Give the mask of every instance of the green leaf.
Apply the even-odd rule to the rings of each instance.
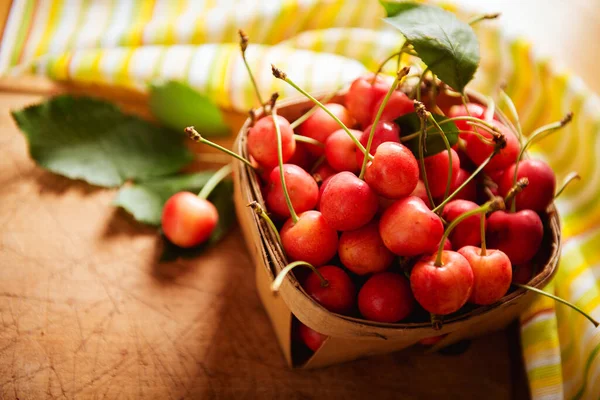
[[[109,187],[118,186],[128,179],[141,180],[172,174],[193,160],[193,156],[183,143],[184,137],[175,135],[170,131],[156,126],[137,117],[124,114],[113,104],[94,98],[63,95],[12,113],[14,119],[27,138],[31,157],[41,166],[55,173],[74,179],[82,179],[94,185]]]
[[[131,214],[137,220],[144,223],[152,225],[160,225],[163,206],[170,197],[176,193],[182,191],[190,191],[195,193],[199,192],[209,179],[214,173],[214,171],[207,171],[198,173],[166,177],[148,181],[121,188],[112,204],[123,208]]]
[[[444,82],[459,92],[463,92],[466,85],[472,80],[480,61],[479,44],[475,33],[468,24],[459,20],[454,14],[435,6],[410,2],[394,2],[381,0],[381,3],[389,16],[383,20],[397,28],[413,46],[419,56],[428,67]]]
[[[425,157],[431,156],[446,150],[445,144],[439,131],[428,122],[427,138],[425,148]],[[401,116],[395,120],[404,136],[420,131],[421,126],[420,117],[414,112]],[[447,122],[440,125],[446,136],[451,147],[458,141],[459,134],[459,130],[454,122]],[[419,138],[418,136],[402,144],[408,147],[418,159],[418,152]],[[438,123],[447,119],[445,116],[437,114],[431,114]]]
[[[180,132],[187,126],[195,126],[196,129],[205,136],[222,136],[230,134],[230,128],[225,124],[221,111],[210,99],[204,96],[186,84],[176,81],[168,81],[163,83],[153,84],[150,87],[149,107],[158,120],[167,126]]]
[[[181,257],[186,258],[191,258],[197,256],[208,247],[215,244],[222,239],[236,220],[236,215],[234,210],[233,193],[233,183],[231,180],[222,181],[213,191],[208,199],[214,204],[218,211],[219,216],[219,220],[217,225],[211,236],[207,242],[199,246],[192,248],[182,248],[177,246],[170,242],[163,236],[164,247],[159,262],[166,262],[173,261]]]

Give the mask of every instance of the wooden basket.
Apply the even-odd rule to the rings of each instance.
[[[455,317],[447,317],[441,330],[434,330],[429,322],[385,324],[349,317],[329,312],[306,294],[293,274],[288,274],[278,294],[273,294],[269,288],[274,277],[287,263],[283,252],[271,230],[247,205],[254,200],[265,206],[257,176],[252,169],[238,161],[234,161],[234,197],[237,215],[248,248],[256,266],[255,275],[258,294],[267,312],[288,365],[306,369],[322,367],[376,354],[393,352],[410,346],[425,338],[448,334],[432,348],[438,349],[461,340],[479,336],[502,329],[519,316],[536,294],[522,289],[510,292],[499,302],[493,305],[479,307]],[[560,251],[560,222],[553,204],[546,215],[542,217],[545,227],[544,241],[540,250],[547,261],[541,270],[528,284],[542,289],[556,274]],[[329,337],[309,359],[298,360],[293,351],[292,328],[293,316],[312,329]],[[302,98],[278,102],[278,114],[292,121],[312,107],[312,103]],[[246,143],[247,133],[250,123],[249,119],[241,129],[234,145],[234,151],[248,158]],[[339,96],[330,101],[341,102],[343,97]],[[471,98],[480,98],[476,93],[470,93]]]

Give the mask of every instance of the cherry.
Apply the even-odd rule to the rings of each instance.
[[[472,180],[452,198],[459,199],[468,200],[474,202],[477,200],[477,187],[475,182],[476,181]],[[462,185],[467,179],[470,175],[470,173],[461,167],[458,172],[457,176],[451,186],[450,193],[452,193]]]
[[[465,246],[458,250],[458,251],[469,263],[473,271],[474,279],[473,289],[468,302],[479,305],[487,305],[492,304],[500,300],[507,292],[510,287],[512,279],[512,267],[508,256],[500,250],[495,250],[491,249],[482,254],[482,249],[474,246]]]
[[[385,80],[382,76],[378,75],[373,83],[373,73],[365,76],[360,77],[353,81],[345,97],[345,104],[350,113],[362,127],[366,126],[372,119],[373,110],[375,106],[380,100],[384,98],[390,87],[391,83]]]
[[[419,168],[417,160],[409,149],[402,144],[391,142],[385,142],[378,147],[373,159],[367,167],[365,176],[365,180],[374,191],[384,197],[397,199],[411,194],[415,189],[419,180]]]
[[[502,176],[499,185],[499,192],[502,196],[506,196],[513,185],[514,174],[517,168],[517,180],[523,178],[528,178],[529,184],[521,192],[516,195],[516,209],[521,210],[528,209],[539,212],[544,212],[553,201],[556,185],[556,179],[553,171],[544,161],[528,159],[519,162],[518,167],[514,164],[509,167]]]
[[[419,343],[425,346],[432,346],[436,344],[448,335],[446,334],[442,335],[441,335],[424,338],[420,340],[419,339]]]
[[[358,305],[360,312],[366,319],[378,322],[390,323],[394,323],[404,319],[413,311],[415,304],[410,288],[409,282],[402,276],[396,273],[386,272],[382,272],[374,275],[368,279],[359,292],[358,297]]]
[[[410,277],[411,288],[418,303],[428,312],[439,315],[446,315],[458,311],[467,301],[470,297],[474,281],[473,272],[467,260],[459,253],[452,251],[442,250],[441,257],[441,265],[436,265],[436,255],[424,256],[414,265]]]
[[[487,108],[479,104],[475,103],[467,103],[467,106],[463,105],[455,105],[451,107],[447,114],[448,118],[461,117],[465,117],[470,116],[479,119],[484,120]],[[473,126],[469,125],[467,120],[458,120],[454,122],[460,131],[473,131]],[[462,133],[458,135],[462,139],[468,139],[471,135],[467,133]]]
[[[324,110],[319,108],[305,121],[298,127],[298,134],[312,138],[324,144],[331,134],[340,129],[340,125],[328,114]],[[348,110],[343,105],[335,103],[329,103],[324,105],[345,125],[350,126],[354,125],[354,120]],[[308,144],[307,149],[311,154],[318,155],[323,154],[323,149],[317,146]]]
[[[506,146],[502,149],[493,157],[485,167],[484,171],[488,172],[507,168],[517,160],[520,150],[520,145],[518,140],[511,130],[499,122],[494,120],[489,123],[499,129],[506,139]],[[495,147],[495,143],[484,143],[474,135],[470,135],[466,140],[466,152],[470,159],[477,165],[481,165],[492,153]],[[479,134],[488,139],[492,140],[492,134],[482,129],[478,129]]]
[[[292,261],[303,260],[315,266],[319,266],[325,264],[335,256],[338,246],[338,237],[337,232],[330,227],[325,221],[320,212],[312,210],[306,211],[298,215],[298,221],[294,222],[291,218],[286,221],[280,232],[282,244],[288,258]]]
[[[315,180],[318,184],[322,186],[325,181],[326,180],[337,173],[326,161],[323,161],[314,171],[312,175]]]
[[[451,242],[448,238],[446,238],[444,243],[443,248],[445,250],[453,250],[453,246]],[[439,245],[438,246],[439,248]]]
[[[449,159],[449,153],[445,150],[434,155],[424,158],[425,170],[430,191],[433,197],[439,197],[444,195],[448,180],[448,173],[450,164]],[[456,181],[460,167],[460,163],[458,155],[455,150],[451,149],[452,157],[452,175],[451,182]]]
[[[415,188],[411,194],[411,196],[414,196],[419,198],[426,204],[428,208],[431,208],[431,204],[429,200],[424,182],[421,180],[419,180],[416,187]]]
[[[207,200],[189,192],[178,192],[169,198],[165,204],[163,209],[161,222],[163,231],[166,237],[177,246],[187,248],[196,246],[204,242],[209,238],[216,226],[218,221],[218,213],[214,205]]]
[[[444,229],[440,218],[428,208],[422,200],[413,196],[409,196],[396,202],[385,211],[382,216],[380,221],[379,228],[380,234],[384,243],[387,248],[397,255],[410,257],[422,254],[429,254],[434,252],[441,240],[444,232]]]
[[[393,142],[400,143],[400,129],[395,123],[387,121],[381,121],[377,123],[371,145],[370,154],[374,155],[379,145],[385,142]],[[372,127],[370,124],[362,133],[359,137],[359,140],[362,145],[366,147]],[[364,159],[364,154],[358,149],[356,149],[356,157],[357,165],[361,166]]]
[[[480,217],[477,215],[473,215],[464,220],[457,225],[449,236],[452,243],[455,248],[459,249],[465,246],[474,246],[481,243],[480,226]],[[479,207],[476,203],[465,200],[453,200],[446,204],[442,213],[442,218],[449,223],[453,221],[465,213],[476,209]]]
[[[328,164],[335,170],[340,172],[345,171],[355,172],[359,170],[360,167],[357,163],[355,155],[356,150],[356,146],[351,138],[342,128],[332,133],[327,139],[325,143],[325,154]],[[359,137],[362,132],[355,130],[350,130],[354,137]]]
[[[414,112],[414,102],[407,95],[400,91],[394,91],[391,95],[384,109],[380,118],[381,121],[392,121],[406,114]],[[376,115],[383,102],[382,98],[374,107],[372,111],[371,122],[375,120]]]
[[[274,167],[278,165],[277,141],[276,130],[274,126],[273,117],[269,115],[258,120],[253,127],[250,128],[247,135],[247,147],[250,154],[262,167]],[[296,142],[294,138],[294,134],[289,122],[284,117],[276,116],[281,133],[283,162],[288,161],[294,153],[296,148]]]
[[[308,151],[307,146],[311,146],[310,144],[304,143],[297,141],[296,144],[296,148],[294,153],[291,158],[286,162],[289,164],[294,164],[300,167],[305,170],[309,170],[315,161],[315,156]]]
[[[506,254],[513,265],[518,265],[526,263],[532,259],[539,249],[543,238],[543,224],[538,214],[530,210],[524,210],[514,213],[509,213],[502,211],[497,211],[490,215],[487,220],[486,237],[488,247],[500,250]]]
[[[315,272],[311,272],[302,285],[307,294],[313,298],[326,309],[332,312],[345,315],[350,314],[354,308],[356,296],[356,289],[352,281],[346,272],[341,268],[331,265],[328,265],[317,268],[320,276]]]
[[[353,230],[358,228],[366,224],[373,218],[377,211],[378,207],[378,197],[368,184],[349,172],[341,172],[331,177],[324,189],[320,201],[320,209],[327,223],[333,228],[340,231]]]
[[[534,265],[532,262],[528,262],[528,263],[517,266],[513,266],[512,279],[513,282],[523,284],[527,284],[533,277]]]
[[[316,207],[320,212],[321,208],[321,199],[324,191],[327,185],[331,179],[334,175],[327,177],[321,184],[320,188],[319,189],[318,200],[316,206]]]
[[[294,210],[299,213],[313,209],[317,203],[319,190],[318,186],[313,177],[301,168],[292,164],[283,164],[285,181]],[[290,210],[288,209],[283,188],[281,184],[280,170],[278,166],[270,173],[270,187],[267,196],[266,201],[269,211],[280,217],[290,217]]]
[[[378,221],[371,221],[370,223],[355,230],[343,232],[340,238],[338,251],[340,259],[343,265],[351,271],[359,275],[364,275],[384,271],[390,266],[394,259],[394,254],[386,248],[379,234]]]
[[[317,351],[328,337],[328,336],[319,333],[305,325],[299,322],[298,329],[298,334],[303,343],[311,350],[315,353]]]

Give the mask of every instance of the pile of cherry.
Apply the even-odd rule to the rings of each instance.
[[[294,122],[277,114],[276,95],[265,103],[256,92],[265,114],[258,119],[251,112],[252,124],[247,133],[248,160],[207,140],[190,127],[185,130],[195,141],[216,147],[245,163],[254,170],[261,184],[266,210],[255,202],[252,207],[274,232],[290,264],[284,268],[272,284],[276,291],[293,268],[305,292],[330,312],[385,323],[395,323],[424,315],[437,324],[444,316],[458,312],[463,308],[497,303],[509,291],[511,284],[540,292],[525,285],[533,276],[538,266],[534,259],[540,248],[545,233],[541,217],[555,198],[556,180],[552,170],[544,161],[522,158],[528,144],[511,122],[508,126],[496,119],[494,110],[473,102],[449,107],[433,105],[444,120],[436,120],[420,101],[413,100],[398,86],[409,71],[404,68],[393,81],[374,75],[360,77],[352,82],[341,103],[322,104],[296,85],[285,73],[273,67],[274,76],[288,83],[317,105]],[[163,231],[169,239],[180,246],[189,247],[205,241],[215,227],[218,216],[207,198],[211,188],[199,195],[179,193],[167,201],[163,215]],[[310,349],[315,350],[323,343],[324,336],[300,323],[298,335]],[[402,133],[396,119],[415,111],[421,121],[421,131]],[[423,141],[426,134],[438,134],[444,138],[446,149],[429,155]],[[460,133],[457,143],[451,149],[442,126],[451,123]],[[528,141],[562,127],[571,119],[537,130]],[[419,151],[415,153],[402,143],[420,135]],[[217,182],[228,173],[216,173]],[[242,55],[245,49],[242,36]]]

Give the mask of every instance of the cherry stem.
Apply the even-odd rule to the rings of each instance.
[[[474,215],[482,214],[486,214],[487,212],[499,210],[504,208],[504,203],[501,198],[497,198],[487,202],[483,205],[473,210],[466,212],[462,214],[450,223],[450,224],[446,229],[440,243],[438,250],[436,259],[434,265],[438,267],[442,267],[442,256],[444,249],[444,244],[446,240],[449,236],[453,229],[464,220]]]
[[[595,327],[599,327],[600,323],[596,320],[590,315],[577,306],[559,297],[549,293],[542,290],[528,285],[517,283],[513,283],[513,285],[518,287],[524,289],[543,295],[570,307],[585,317],[594,324]]]
[[[274,103],[271,109],[271,113],[273,121],[274,126],[276,131],[278,160],[279,170],[280,179],[284,195],[285,200],[291,216],[293,222],[295,225],[298,221],[298,217],[295,211],[289,195],[284,175],[283,160],[282,142],[281,133],[278,122],[276,108],[275,110]]]
[[[206,200],[212,192],[221,181],[229,175],[231,174],[232,170],[231,164],[227,164],[215,172],[207,181],[197,196]]]
[[[314,97],[301,88],[288,77],[286,73],[272,65],[272,72],[275,78],[283,80],[318,106],[322,109],[339,124],[339,125],[350,137],[354,143],[363,154],[365,157],[372,158],[366,151],[364,147],[359,141],[349,130],[341,120],[336,116],[326,107]]]
[[[469,130],[470,131],[460,130],[456,133],[461,134],[470,134],[475,136],[482,142],[488,144],[493,144],[493,140],[485,138],[484,136],[479,133]],[[420,130],[418,131],[405,136],[402,136],[400,140],[402,143],[407,142],[421,135],[421,131]]]
[[[525,177],[518,180],[508,192],[504,200],[505,204],[511,203],[511,212],[515,213],[516,209],[516,200],[515,202],[516,195],[526,188],[529,184],[529,181],[527,177]]]
[[[291,123],[290,125],[292,129],[295,129],[309,118],[320,108],[318,105],[314,105],[310,110]],[[339,89],[332,93],[322,99],[322,103],[325,103],[329,102],[332,98],[336,96],[339,90]]]
[[[526,149],[530,147],[534,142],[538,141],[555,132],[571,122],[573,117],[573,113],[569,111],[563,119],[557,122],[551,123],[541,127],[535,130],[530,136],[525,144],[521,146],[521,149],[515,163],[515,166],[513,178],[513,186],[517,180],[518,167]]]
[[[311,174],[313,174],[323,163],[326,159],[325,153],[316,160],[310,171]]]
[[[323,148],[326,146],[321,142],[315,139],[309,137],[296,134],[293,135],[296,141],[302,142],[314,145]]]
[[[425,76],[429,70],[430,70],[428,66],[423,72],[419,78],[419,80],[415,88],[415,90],[414,97],[418,100],[416,101],[421,101],[421,86],[423,82]]]
[[[206,144],[231,156],[243,162],[247,165],[254,170],[255,168],[250,161],[241,156],[236,153],[217,144],[208,140],[201,136],[201,134],[197,132],[193,126],[185,127],[184,131],[188,136],[192,140],[198,143]]]
[[[253,201],[247,205],[249,207],[262,219],[266,222],[275,236],[283,252],[284,249],[281,238],[277,229],[275,225],[262,206],[256,201]]]
[[[373,77],[372,82],[371,80],[371,85],[374,85],[378,75],[381,73],[386,64],[394,58],[398,57],[397,67],[398,71],[400,69],[399,64],[400,66],[401,54],[407,54],[413,56],[417,56],[417,54],[409,49],[410,43],[405,43],[399,51],[392,54],[385,59],[379,66]]]
[[[463,183],[441,203],[431,211],[437,212],[443,209],[443,207],[455,197],[462,189],[476,177],[478,173],[482,171],[485,167],[491,160],[500,150],[494,150],[490,156],[483,161]]]
[[[289,272],[293,269],[298,266],[306,266],[310,268],[318,276],[321,281],[321,287],[328,287],[330,282],[326,280],[317,268],[316,268],[311,264],[307,262],[303,261],[296,261],[289,264],[281,270],[274,280],[271,286],[271,290],[274,292],[278,292],[285,278]]]
[[[581,180],[581,179],[580,175],[576,172],[571,172],[566,177],[564,182],[560,188],[557,192],[554,197],[554,199],[558,198],[563,192],[573,181],[577,180],[577,181]]]
[[[248,35],[244,31],[239,28],[238,33],[240,37],[240,47],[243,61],[247,70],[255,92],[257,98],[260,104],[264,107],[265,105],[260,93],[256,82],[246,58],[245,52],[247,48],[249,39]]]
[[[421,126],[419,138],[418,151],[419,162],[421,175],[431,207],[436,207],[430,189],[426,172],[424,158],[424,148],[426,144],[427,128],[427,118],[426,114],[427,112],[423,104],[415,100],[414,105],[416,111],[420,118]]]
[[[493,98],[491,97],[487,97],[487,106],[486,110],[484,114],[484,121],[489,122],[493,120],[496,110],[496,104]]]
[[[475,124],[481,125],[481,127],[486,129],[491,132],[499,132],[498,128],[497,128],[488,122],[474,117],[468,116],[459,116],[455,117],[448,118],[438,122],[440,126],[448,123],[458,121],[469,121]]]
[[[499,115],[503,116],[506,121],[510,123],[510,127],[517,137],[521,146],[522,146],[523,135],[519,116],[516,107],[514,103],[510,97],[504,90],[500,90],[500,95],[501,99],[506,105],[510,113],[511,117],[514,121],[514,126],[512,121],[511,121],[503,114],[501,110],[498,110]]]
[[[431,313],[430,314],[430,319],[432,326],[433,329],[437,331],[437,330],[441,330],[443,326],[443,317],[444,316]]]
[[[491,20],[496,19],[501,16],[501,13],[493,13],[489,14],[485,14],[479,15],[471,19],[468,23],[471,26],[476,24],[484,20]]]
[[[447,198],[449,193],[452,182],[453,165],[452,164],[452,150],[448,140],[443,130],[437,122],[431,113],[428,113],[428,117],[430,121],[434,124],[440,133],[445,145],[446,149],[448,153],[449,165],[447,180],[447,183],[444,194],[443,201]],[[443,208],[438,206],[440,214]]]
[[[481,245],[481,250],[480,255],[482,256],[486,256],[487,254],[486,244],[485,231],[485,225],[486,217],[485,213],[483,213],[479,216],[481,217],[480,222]]]
[[[380,106],[377,113],[375,118],[372,124],[367,144],[366,149],[367,154],[370,154],[373,139],[376,127],[391,96],[397,88],[399,83],[401,79],[407,75],[410,70],[410,67],[406,67],[401,70],[397,72],[397,75],[389,89]],[[367,157],[363,157],[363,161],[360,172],[359,179],[364,179],[364,175],[366,171],[367,164],[369,160]]]

